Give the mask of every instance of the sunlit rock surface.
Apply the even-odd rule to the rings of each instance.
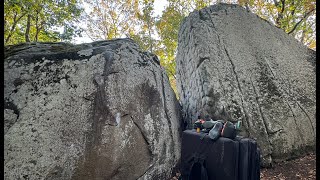
[[[182,105],[185,120],[189,123],[197,118],[198,113],[210,115],[217,119],[234,120],[242,120],[244,126],[241,134],[249,137],[256,138],[263,155],[262,161],[264,166],[268,166],[274,160],[281,160],[290,158],[296,155],[303,154],[306,150],[315,147],[316,122],[315,63],[315,51],[309,49],[280,29],[237,5],[218,4],[193,12],[182,22],[179,33],[178,50],[176,59],[177,87]]]
[[[97,180],[111,179],[115,180],[132,179],[166,179],[170,177],[172,168],[176,165],[180,157],[180,124],[181,120],[179,104],[170,85],[164,68],[160,67],[158,57],[142,51],[131,39],[115,39],[117,40],[95,42],[88,44],[74,45],[62,43],[34,43],[5,47],[4,94],[5,98],[4,121],[4,161],[5,179],[87,179]]]

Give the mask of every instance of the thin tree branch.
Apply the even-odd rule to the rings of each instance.
[[[301,18],[299,22],[296,23],[292,30],[287,33],[290,34],[295,31],[298,26],[305,20],[310,16],[315,9],[312,9],[312,10],[305,14],[304,17]]]
[[[30,42],[30,37],[29,36],[30,32],[31,20],[31,16],[32,15],[28,14],[27,21],[27,25],[25,33],[25,40],[26,42]]]
[[[17,12],[16,12],[14,17],[14,21],[9,33],[7,37],[5,42],[7,43],[13,34],[13,30],[14,31],[17,24],[21,19],[23,17],[28,13],[23,13],[20,17],[16,19],[17,15]]]
[[[90,35],[87,31],[86,29],[85,31],[84,31],[89,38],[93,41],[97,40],[96,39],[90,36]]]
[[[295,9],[296,11],[297,5],[296,7],[293,0],[291,4],[291,5],[295,7],[294,8],[291,12],[291,16],[293,16],[295,13]]]
[[[281,0],[282,4],[281,14],[283,14],[285,7],[285,0]]]
[[[282,11],[278,12],[278,16],[276,20],[276,24],[279,26],[281,26],[280,20],[283,19],[283,14],[285,7],[285,0],[281,0],[282,8],[281,6],[281,10]],[[277,7],[280,6],[278,1],[276,5]],[[276,2],[275,0],[274,2]]]
[[[38,42],[38,35],[40,31],[39,24],[38,25],[39,21],[39,13],[40,13],[37,9],[36,12],[36,21],[35,19],[36,33],[34,39],[35,42]]]

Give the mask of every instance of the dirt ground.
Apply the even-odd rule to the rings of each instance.
[[[313,153],[310,154],[300,158],[275,164],[272,168],[267,168],[261,169],[261,173],[260,176],[261,180],[315,180],[316,178],[316,155]]]
[[[261,169],[260,178],[262,180],[315,180],[316,178],[316,156],[313,152],[303,157],[292,160],[279,163],[275,163],[272,168],[263,168]],[[169,180],[180,180],[180,174],[181,173],[177,172],[174,177],[173,177]]]

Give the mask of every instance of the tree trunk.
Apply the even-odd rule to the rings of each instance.
[[[148,19],[148,30],[149,40],[150,48],[150,52],[153,53],[153,42],[152,38],[151,33],[150,21]]]
[[[16,22],[17,12],[14,16],[13,21],[14,21],[10,31],[5,41],[5,43],[7,43],[12,35],[16,25],[17,21]]]
[[[39,12],[37,11],[35,23],[36,28],[36,32],[34,40],[36,43],[38,40],[38,35],[40,31],[39,24],[38,25],[39,19]]]
[[[38,42],[39,36],[40,31],[44,28],[45,23],[43,20],[41,23],[40,21],[40,25],[39,23],[36,27],[35,42]]]
[[[279,12],[278,13],[276,20],[276,25],[279,27],[281,27],[281,22],[282,24],[281,20],[283,19],[283,15],[285,7],[285,0],[281,0],[281,11]],[[279,1],[276,5],[275,3],[276,7],[280,7]]]
[[[27,20],[27,25],[25,34],[25,38],[26,42],[30,42],[30,36],[29,38],[30,30],[30,26],[31,16],[29,13]]]
[[[5,41],[5,43],[8,43],[10,39],[13,34],[14,31],[17,24],[25,14],[26,13],[22,14],[19,18],[17,18],[17,14],[14,15],[14,21],[9,33]]]
[[[36,30],[35,41],[36,42],[38,42],[38,36],[40,31],[41,30],[37,28]]]

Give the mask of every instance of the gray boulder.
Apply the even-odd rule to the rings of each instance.
[[[178,45],[178,51],[176,59],[177,87],[182,105],[184,117],[190,125],[192,120],[196,119],[198,113],[211,115],[214,119],[241,120],[244,126],[241,135],[256,138],[258,144],[262,151],[262,166],[268,166],[274,160],[284,160],[301,154],[315,147],[316,121],[315,114],[316,110],[315,75],[315,51],[309,49],[283,31],[252,13],[237,5],[218,4],[191,13],[185,18],[180,27]]]
[[[5,100],[4,119],[5,126],[4,145],[4,163],[5,179],[91,179],[95,180],[110,179],[116,180],[131,179],[166,179],[170,177],[172,169],[177,163],[180,157],[180,124],[181,120],[180,106],[170,85],[164,68],[159,65],[159,61],[156,56],[142,51],[131,39],[115,39],[117,40],[94,42],[89,44],[75,45],[63,43],[33,43],[11,46],[5,48],[4,96]]]

